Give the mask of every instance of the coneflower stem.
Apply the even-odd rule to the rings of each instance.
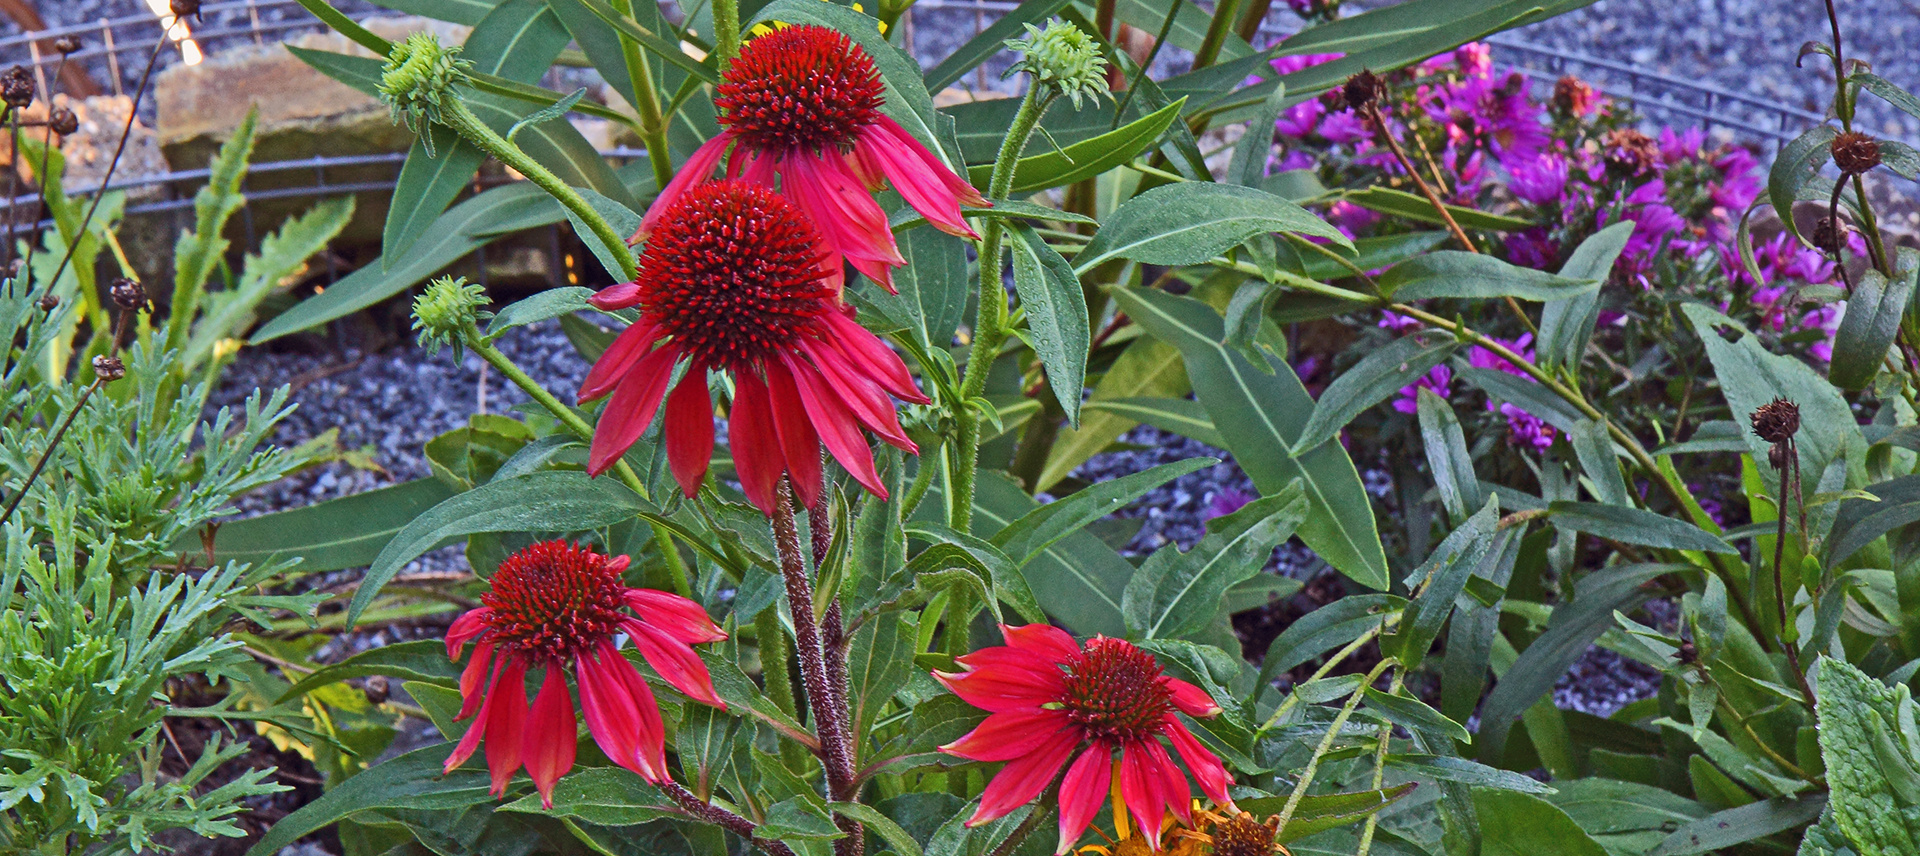
[[[679,783],[669,780],[659,783],[658,787],[686,812],[699,820],[724,828],[748,840],[754,847],[774,856],[794,856],[793,852],[784,842],[757,837],[754,833],[757,829],[756,824],[746,818],[701,799]]]
[[[837,798],[851,789],[854,778],[851,744],[843,726],[846,719],[833,709],[833,694],[818,628],[814,620],[813,588],[801,546],[794,513],[792,487],[783,476],[777,488],[772,519],[775,542],[795,633],[796,650],[815,731],[819,739],[830,792]]]
[[[738,0],[712,0],[712,14],[715,31],[715,48],[714,53],[719,63],[720,70],[724,72],[728,65],[739,53],[742,43],[741,28]]]
[[[991,367],[1008,332],[1004,328],[1011,309],[1001,273],[1000,250],[1003,232],[999,218],[985,220],[979,251],[979,299],[971,346],[958,402],[951,402],[960,431],[954,450],[954,471],[951,485],[949,526],[962,533],[969,533],[980,440],[980,416],[973,408],[972,401],[983,394]],[[1035,83],[1026,92],[994,164],[987,197],[1004,200],[1011,191],[1016,164],[1028,140],[1053,97],[1050,89]]]
[[[619,40],[635,98],[633,106],[639,118],[639,129],[644,139],[657,189],[666,187],[673,175],[666,132],[667,125],[653,78],[651,67],[636,42],[622,35]],[[632,0],[609,0],[615,11],[628,18],[634,18]],[[737,7],[735,7],[734,24],[737,39]],[[715,14],[719,14],[719,3],[715,3]],[[627,278],[634,278],[630,271]]]
[[[444,98],[435,119],[510,167],[519,172],[562,204],[590,229],[621,268],[621,274],[629,281],[637,278],[637,264],[632,251],[626,242],[581,194],[475,116],[458,97]]]
[[[564,404],[530,376],[488,340],[475,325],[470,325],[462,336],[465,345],[552,414],[570,431],[585,442],[592,443],[594,429],[575,409]],[[675,593],[693,599],[689,575],[684,562],[666,530],[653,526],[655,544],[668,570]],[[623,459],[615,462],[613,472],[621,482],[643,499],[650,499],[646,485]]]

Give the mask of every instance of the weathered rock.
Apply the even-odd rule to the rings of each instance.
[[[55,95],[55,105],[72,111],[79,123],[75,132],[59,140],[66,166],[61,187],[69,194],[96,190],[110,165],[124,130],[129,138],[112,178],[117,184],[166,173],[170,166],[162,154],[154,131],[136,118],[129,130],[127,122],[132,103],[127,96],[103,95],[71,100],[64,93]],[[48,104],[37,101],[22,111],[22,136],[43,144],[47,137]],[[14,164],[11,140],[0,134],[0,164]],[[39,164],[22,162],[18,170],[23,181],[34,182]],[[135,198],[157,194],[158,187],[134,187],[129,193]]]

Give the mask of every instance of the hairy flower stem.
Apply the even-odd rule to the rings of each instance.
[[[958,400],[952,403],[959,428],[951,486],[949,526],[962,533],[969,533],[980,442],[980,416],[974,409],[973,401],[982,396],[993,363],[1009,332],[1004,328],[1011,309],[1002,277],[1000,254],[1003,232],[999,218],[985,220],[979,251],[979,298],[973,339]],[[1011,191],[1015,166],[1028,140],[1053,97],[1047,88],[1034,83],[1029,85],[995,161],[987,194],[989,199],[1004,199]]]
[[[464,344],[553,415],[570,431],[585,442],[591,443],[594,429],[577,411],[560,401],[497,348],[470,322],[461,337]],[[688,571],[682,558],[666,530],[653,526],[654,542],[669,572],[675,593],[688,598],[693,597]],[[613,470],[617,478],[640,497],[649,499],[649,492],[644,483],[623,459],[615,463]]]
[[[796,650],[815,731],[819,738],[830,794],[836,801],[852,791],[855,779],[851,742],[844,725],[846,719],[843,713],[834,709],[834,693],[818,625],[814,621],[813,587],[801,549],[793,505],[791,483],[783,476],[777,488],[772,524],[779,560],[795,631]],[[842,846],[836,842],[836,854]]]
[[[516,145],[495,132],[469,110],[462,99],[448,96],[442,102],[434,118],[509,167],[519,172],[562,204],[590,229],[621,268],[621,273],[628,281],[637,278],[638,271],[633,252],[626,242],[580,193],[529,156]],[[653,141],[649,140],[649,149],[653,150]]]
[[[1285,829],[1314,780],[1319,763],[1328,752],[1362,699],[1364,689],[1372,685],[1385,670],[1396,665],[1395,659],[1384,658],[1365,676],[1360,684],[1348,698],[1325,732],[1306,767],[1300,772],[1298,780],[1279,816],[1278,828]]]
[[[1427,182],[1388,126],[1378,103],[1369,103],[1364,107],[1365,117],[1372,125],[1377,137],[1385,141],[1400,165],[1442,219],[1455,240],[1469,253],[1479,253],[1478,249],[1454,218],[1446,205],[1432,185]],[[1506,296],[1504,300],[1509,309],[1529,332],[1538,333],[1537,327],[1512,296]]]
[[[657,188],[665,188],[674,174],[670,158],[667,136],[667,124],[649,63],[643,55],[637,42],[621,35],[619,39],[624,61],[628,68],[631,86],[635,94],[634,108],[639,118],[639,130],[643,138]],[[632,0],[610,0],[611,7],[623,17],[634,19]],[[734,6],[734,27],[737,53],[737,6]],[[714,9],[717,24],[721,4],[716,2]],[[731,60],[731,54],[722,58]]]
[[[658,788],[690,815],[697,819],[726,829],[746,839],[756,848],[773,856],[794,856],[794,852],[784,842],[756,837],[757,825],[746,818],[701,799],[679,783],[668,780],[660,783]]]
[[[1788,621],[1782,567],[1787,531],[1788,507],[1792,495],[1788,492],[1798,493],[1798,485],[1789,477],[1797,460],[1797,451],[1791,437],[1783,445],[1786,451],[1785,459],[1790,463],[1780,468],[1778,499],[1776,514],[1778,523],[1774,556],[1773,580],[1777,611],[1777,628],[1784,638]],[[1783,639],[1783,647],[1792,648]]]
[[[0,254],[0,261],[10,264],[14,257],[16,224],[15,200],[18,194],[19,173],[18,169],[8,169],[9,177],[7,189],[7,210],[6,243],[4,254]],[[19,110],[8,107],[6,111],[9,128],[10,151],[16,152],[20,151],[21,138],[19,128]],[[8,297],[12,292],[12,277],[8,276]],[[36,177],[44,184],[44,164],[42,170]],[[49,132],[47,143],[50,148],[52,144],[52,136]]]
[[[713,0],[712,11],[715,33],[715,48],[714,52],[719,64],[719,70],[724,73],[729,63],[739,54],[742,43],[739,9],[739,0]]]

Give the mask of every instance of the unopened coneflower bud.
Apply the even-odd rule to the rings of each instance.
[[[126,372],[124,364],[120,359],[104,355],[96,355],[92,361],[96,376],[101,382],[110,382],[118,380],[125,376]]]
[[[465,277],[441,277],[431,282],[414,303],[413,329],[418,331],[419,344],[434,354],[442,344],[450,344],[459,352],[468,333],[476,328],[479,321],[491,315],[481,309],[489,302],[483,286],[466,282]]]
[[[1783,398],[1778,398],[1757,408],[1751,415],[1751,427],[1755,434],[1769,443],[1784,443],[1792,439],[1800,428],[1800,415],[1797,405]]]
[[[199,21],[201,14],[202,0],[170,0],[169,9],[176,18],[183,18],[192,17]]]
[[[16,109],[24,108],[31,104],[34,98],[35,86],[32,74],[24,66],[15,65],[0,73],[0,98],[9,106]]]
[[[385,703],[390,698],[390,687],[388,679],[383,676],[376,675],[366,679],[363,685],[363,692],[369,703],[377,705]]]
[[[395,44],[386,61],[379,86],[381,97],[389,106],[395,121],[421,133],[424,141],[427,137],[420,124],[435,119],[439,114],[443,100],[458,97],[450,91],[453,85],[464,80],[471,63],[458,57],[461,48],[444,46],[430,33],[418,32]]]
[[[50,312],[57,308],[60,302],[58,297],[51,293],[47,293],[38,299],[37,304],[40,309],[45,312]]]
[[[1108,92],[1106,77],[1107,63],[1093,39],[1074,25],[1058,19],[1049,20],[1044,29],[1030,24],[1025,25],[1027,37],[1004,42],[1019,58],[1002,76],[1010,77],[1023,71],[1034,77],[1034,85],[1048,87],[1058,94],[1066,94],[1077,109],[1084,94],[1097,99]]]
[[[137,280],[121,277],[112,281],[110,288],[110,297],[116,305],[125,310],[138,310],[147,304],[148,298],[144,288]]]
[[[54,49],[63,55],[70,55],[80,50],[82,43],[78,36],[69,35],[57,38],[53,42]]]
[[[54,133],[63,137],[73,135],[79,129],[79,121],[77,115],[70,109],[62,107],[52,109],[48,121],[48,127]]]
[[[1768,461],[1770,466],[1777,471],[1783,471],[1789,466],[1789,446],[1784,443],[1777,443],[1769,447],[1768,454]]]
[[[1377,103],[1385,93],[1385,83],[1381,78],[1369,69],[1364,69],[1347,79],[1341,90],[1343,101],[1348,108],[1357,111]]]
[[[1834,163],[1842,172],[1850,175],[1868,172],[1880,164],[1882,159],[1879,143],[1869,135],[1857,132],[1845,132],[1838,135],[1831,144],[1830,149]]]
[[[1212,834],[1213,856],[1274,856],[1278,851],[1276,846],[1277,826],[1277,815],[1265,823],[1255,820],[1252,815],[1243,812],[1229,818],[1217,825]]]

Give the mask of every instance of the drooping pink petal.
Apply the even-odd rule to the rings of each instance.
[[[1000,629],[1009,647],[1056,661],[1063,661],[1067,658],[1078,655],[1081,651],[1080,645],[1065,631],[1047,624],[1030,624],[1016,627],[1002,624]]]
[[[1201,744],[1176,717],[1169,715],[1165,720],[1165,731],[1171,742],[1204,794],[1215,803],[1221,805],[1231,805],[1232,801],[1228,790],[1232,783],[1232,778],[1218,757]]]
[[[1222,709],[1205,691],[1190,683],[1172,677],[1164,677],[1165,686],[1172,691],[1172,702],[1177,708],[1191,716],[1206,718],[1218,714]]]
[[[588,298],[587,302],[594,307],[608,312],[633,307],[641,301],[639,282],[626,282],[605,287]]]
[[[906,263],[898,252],[884,213],[839,157],[802,153],[787,157],[781,162],[782,192],[813,220],[826,242],[843,256],[859,271],[892,292],[891,269]]]
[[[634,364],[649,352],[658,337],[658,328],[644,319],[630,326],[620,334],[590,369],[577,394],[577,402],[583,403],[594,400],[613,390],[627,374]]]
[[[1007,764],[988,784],[982,793],[980,806],[965,825],[971,827],[994,820],[1035,799],[1054,778],[1079,743],[1072,737],[1066,737],[1047,744],[1030,754]]]
[[[971,185],[957,178],[947,166],[893,120],[883,116],[861,136],[855,148],[862,163],[883,172],[905,201],[932,225],[944,232],[967,238],[979,237],[963,219],[960,209],[961,203],[978,206],[986,202]],[[967,196],[964,201],[961,197],[962,187]]]
[[[771,518],[773,512],[777,485],[785,466],[772,422],[766,385],[751,370],[735,374],[735,389],[729,421],[729,446],[743,491],[750,502]]]
[[[663,399],[678,354],[673,348],[661,348],[643,357],[623,379],[599,417],[590,449],[588,473],[597,476],[613,465],[638,439],[650,424]]]
[[[629,608],[640,615],[642,621],[684,643],[695,644],[725,640],[728,636],[709,616],[704,607],[693,601],[672,593],[650,589],[631,588],[626,590],[624,597]]]
[[[695,496],[704,481],[714,447],[714,413],[705,371],[695,367],[690,367],[668,398],[664,426],[664,435],[670,470],[688,498]]]
[[[793,488],[804,506],[811,508],[818,504],[823,488],[820,438],[808,416],[790,371],[779,361],[768,361],[765,366],[773,427],[777,436]]]
[[[648,624],[635,620],[622,622],[622,628],[630,635],[643,658],[670,685],[690,698],[723,710],[727,706],[717,695],[712,684],[709,670],[699,656],[685,643]]]
[[[490,703],[482,721],[476,721],[472,729],[486,729],[486,758],[491,780],[491,792],[496,798],[503,795],[515,772],[522,765],[529,737],[525,729],[528,713],[524,685],[526,666],[524,659],[513,657],[489,691]]]
[[[484,691],[473,693],[464,697],[463,708],[473,707],[474,702],[478,702],[477,715],[446,761],[443,770],[449,772],[464,763],[477,749],[485,733],[485,728],[491,704],[495,698],[494,690],[498,682],[499,674],[508,658],[501,658],[494,662],[490,678]],[[456,721],[475,714],[464,709]]]
[[[546,808],[552,808],[552,794],[555,784],[573,765],[576,753],[576,720],[572,698],[558,664],[548,664],[544,681],[535,699],[525,727],[524,763]]]
[[[1158,843],[1167,805],[1163,791],[1163,776],[1151,755],[1145,750],[1146,742],[1138,742],[1122,746],[1121,779],[1122,799],[1145,839],[1151,843]]]
[[[459,685],[463,700],[463,706],[455,721],[463,720],[475,715],[483,702],[485,695],[481,687],[482,680],[497,672],[500,667],[499,663],[493,663],[490,670],[489,664],[493,659],[495,643],[490,640],[482,640],[475,648],[473,656],[468,665],[463,669]]]
[[[829,312],[821,317],[833,334],[829,340],[869,377],[893,395],[910,402],[924,404],[931,400],[914,384],[912,376],[899,356],[873,333],[860,325],[854,318],[843,312]]]
[[[887,490],[879,478],[872,459],[872,453],[860,431],[857,419],[844,403],[838,392],[832,388],[814,367],[782,354],[781,359],[792,374],[806,410],[820,436],[822,442],[833,456],[855,479],[872,493],[883,499],[887,497]]]
[[[640,765],[640,774],[650,782],[659,783],[671,778],[664,757],[664,728],[657,702],[650,688],[632,664],[621,657],[620,662],[611,664],[609,673],[624,684],[629,697],[633,699],[639,735],[637,761]]]
[[[1103,741],[1097,741],[1070,766],[1061,782],[1059,816],[1059,841],[1055,856],[1063,856],[1070,851],[1097,814],[1110,791],[1111,767],[1111,747]]]
[[[1144,749],[1160,774],[1162,804],[1172,811],[1183,825],[1192,825],[1190,789],[1186,777],[1157,740],[1151,740],[1144,743]]]
[[[842,355],[830,346],[810,340],[801,340],[797,345],[812,361],[829,385],[840,392],[839,400],[860,424],[887,442],[906,451],[917,453],[917,446],[906,436],[899,423],[897,411],[891,401],[879,387],[846,364]]]
[[[481,607],[466,612],[450,625],[445,638],[449,659],[457,661],[465,644],[488,628],[494,611],[486,607]]]
[[[722,131],[694,152],[657,196],[643,218],[641,226],[628,243],[638,243],[656,228],[660,214],[677,200],[689,187],[708,180],[733,139],[732,131]]]
[[[1045,745],[1062,739],[1077,739],[1076,735],[1082,730],[1062,712],[1055,710],[995,712],[969,733],[950,743],[939,747],[942,752],[977,761],[987,762],[1010,761],[1030,754]],[[1062,735],[1061,731],[1071,731],[1075,734]]]
[[[603,641],[597,646],[576,656],[576,673],[581,709],[592,737],[610,760],[645,777],[649,774],[642,764],[640,705],[628,692],[627,683],[611,672],[615,669],[631,669],[631,665],[624,660],[608,641]]]

